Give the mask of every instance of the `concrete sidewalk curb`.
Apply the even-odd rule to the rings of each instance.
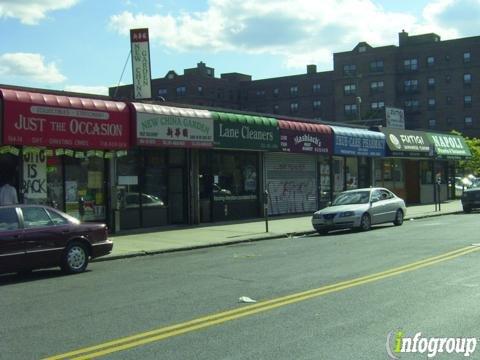
[[[101,262],[145,256],[149,256],[161,254],[178,252],[195,250],[214,247],[218,247],[258,241],[297,237],[316,234],[316,230],[308,230],[304,231],[289,233],[275,234],[264,236],[241,239],[230,241],[224,241],[216,243],[200,244],[199,245],[182,247],[166,249],[147,251],[142,250],[124,254],[108,256],[90,260],[93,262]],[[426,218],[435,217],[446,215],[459,214],[463,211],[453,211],[455,212],[441,213],[436,213],[407,217],[403,220],[407,221]]]

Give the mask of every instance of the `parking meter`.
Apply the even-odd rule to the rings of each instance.
[[[269,194],[266,188],[263,194],[264,211],[265,223],[266,227],[266,231],[267,233],[269,232],[268,225],[268,208]]]
[[[78,211],[81,219],[82,221],[85,214],[85,201],[84,197],[79,197],[78,204]]]

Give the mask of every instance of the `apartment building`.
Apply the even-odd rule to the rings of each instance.
[[[237,73],[222,74],[219,78],[215,77],[214,69],[201,62],[194,68],[184,70],[184,74],[178,74],[171,69],[164,78],[152,79],[152,93],[155,100],[202,106],[234,109],[326,121],[368,125],[380,124],[384,121],[385,107],[404,108],[406,129],[445,131],[456,129],[468,136],[480,136],[480,36],[441,41],[441,37],[433,33],[411,36],[403,30],[399,35],[398,45],[374,47],[365,42],[358,43],[352,50],[333,54],[333,71],[317,72],[316,65],[307,65],[306,73],[283,77],[255,80],[249,75]],[[131,99],[133,95],[132,84],[110,89],[110,95],[118,99]]]

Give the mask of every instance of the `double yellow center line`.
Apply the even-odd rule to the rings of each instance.
[[[480,250],[476,245],[462,248],[385,271],[361,277],[286,296],[260,302],[235,309],[210,315],[174,325],[114,340],[97,345],[46,358],[45,360],[73,359],[77,360],[97,358],[112,353],[129,349],[208,327],[270,310],[290,304],[295,303],[361,285],[376,281],[429,266],[452,259]]]

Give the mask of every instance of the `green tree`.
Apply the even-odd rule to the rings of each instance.
[[[452,133],[464,137],[465,141],[469,148],[472,155],[470,159],[459,161],[459,167],[465,175],[472,174],[476,176],[480,175],[480,138],[471,138],[463,136],[460,132],[453,130]]]

